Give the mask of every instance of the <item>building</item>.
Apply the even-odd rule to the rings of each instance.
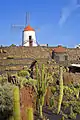
[[[80,44],[79,44],[74,47],[76,48],[80,48]]]
[[[24,28],[22,38],[22,46],[38,46],[36,40],[36,36],[35,31],[29,24],[28,26]]]
[[[68,56],[66,52],[66,48],[65,48],[60,45],[59,46],[54,48],[52,52],[52,58],[58,63],[59,62],[63,62],[68,60]]]

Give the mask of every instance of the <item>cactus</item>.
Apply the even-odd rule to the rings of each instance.
[[[15,117],[11,116],[10,115],[9,120],[14,120],[14,118]]]
[[[78,100],[79,96],[79,90],[77,88],[76,93],[76,97]]]
[[[53,107],[54,103],[54,101],[52,97],[50,100],[50,107]]]
[[[33,120],[33,108],[28,108],[26,109],[27,113],[27,119],[25,120]]]
[[[64,120],[64,116],[62,116],[61,120]]]
[[[59,114],[61,107],[61,105],[63,97],[63,67],[60,66],[60,82],[59,83],[60,87],[60,91],[58,104],[58,109],[57,114]]]
[[[37,102],[38,108],[38,112],[41,118],[43,117],[42,110],[44,103],[44,99],[47,91],[48,83],[47,78],[48,80],[48,74],[46,73],[44,63],[42,66],[41,71],[41,75],[38,67],[38,64],[36,64],[36,73],[37,85],[38,86],[34,87],[37,94]]]
[[[20,113],[20,99],[19,96],[20,98],[19,93],[19,87],[18,86],[14,86],[13,97],[13,112],[14,120],[21,120]]]

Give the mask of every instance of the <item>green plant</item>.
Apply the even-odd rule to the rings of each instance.
[[[18,86],[14,86],[13,97],[13,112],[14,120],[20,120],[21,119],[20,112],[20,100],[19,91],[19,87]]]
[[[41,118],[43,117],[42,110],[44,103],[44,99],[47,91],[48,83],[48,78],[49,80],[48,76],[49,77],[47,72],[46,71],[44,64],[43,64],[41,68],[41,73],[38,66],[38,64],[36,64],[36,73],[37,85],[35,86],[34,87],[37,94],[37,104],[38,112]]]
[[[15,47],[17,45],[13,44],[11,45],[9,46],[11,47]]]
[[[30,75],[28,70],[22,70],[18,72],[18,76],[27,77],[25,76],[29,77]]]
[[[0,120],[7,120],[5,119],[9,118],[9,116],[12,116],[13,112],[13,86],[11,84],[7,83],[2,85],[0,83]]]
[[[28,108],[26,109],[27,113],[27,118],[25,119],[29,120],[33,120],[33,108]]]
[[[59,98],[58,105],[58,109],[57,114],[59,114],[61,107],[61,105],[63,97],[63,67],[60,67],[60,82],[59,80],[60,90]]]
[[[56,87],[52,86],[51,88],[51,92],[54,94],[56,90]]]
[[[80,101],[76,101],[75,103],[74,101],[73,111],[78,114],[80,114]]]
[[[79,89],[76,89],[75,92],[76,97],[78,100],[79,96]]]
[[[64,116],[62,116],[61,120],[65,120]]]
[[[49,106],[50,104],[50,107],[53,107],[54,103],[54,99],[52,97],[50,100]]]
[[[70,113],[69,118],[72,119],[76,119],[76,117],[77,113],[74,113],[73,110],[72,106],[70,106]]]
[[[75,119],[77,114],[80,114],[80,106],[79,93],[79,87],[74,85],[75,84],[72,85],[64,86],[64,96],[62,104],[62,110],[65,115],[67,115],[67,117],[71,119]],[[65,112],[68,108],[68,112],[65,113]],[[76,97],[76,95],[77,95],[77,96]]]
[[[15,117],[11,116],[10,115],[9,120],[14,120],[14,118]]]

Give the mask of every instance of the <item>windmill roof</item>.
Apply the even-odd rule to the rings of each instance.
[[[25,31],[36,31],[29,25],[25,27],[24,30]]]

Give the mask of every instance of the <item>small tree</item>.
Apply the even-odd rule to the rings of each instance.
[[[13,44],[9,46],[14,47],[17,45]]]

